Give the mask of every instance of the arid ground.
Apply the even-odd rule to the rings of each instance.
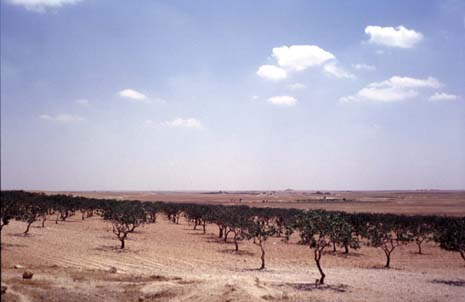
[[[394,251],[390,270],[382,268],[385,260],[382,250],[364,246],[346,256],[338,251],[335,255],[329,250],[323,257],[323,266],[327,274],[326,285],[314,286],[318,273],[313,260],[313,254],[309,248],[298,244],[296,235],[286,244],[279,238],[271,238],[266,243],[266,270],[256,271],[260,263],[258,247],[247,241],[240,242],[240,253],[233,253],[234,245],[217,238],[217,227],[209,224],[206,234],[192,228],[183,218],[179,224],[173,224],[160,215],[156,224],[145,225],[129,235],[125,251],[118,249],[119,242],[111,231],[111,225],[97,216],[81,221],[79,214],[63,222],[47,221],[44,229],[38,223],[34,224],[28,237],[22,236],[26,224],[15,221],[4,227],[1,235],[2,245],[1,261],[2,283],[8,286],[7,294],[2,296],[2,301],[423,301],[462,301],[465,296],[465,264],[459,254],[441,250],[433,243],[424,244],[424,255],[417,255],[415,245],[402,246]],[[90,197],[153,200],[189,201],[222,204],[245,204],[253,206],[312,208],[323,208],[335,210],[371,212],[386,212],[410,214],[465,215],[465,192],[425,191],[417,192],[320,192],[256,192],[177,193],[170,192],[67,192]],[[22,273],[27,269],[34,273],[33,280],[22,280]]]

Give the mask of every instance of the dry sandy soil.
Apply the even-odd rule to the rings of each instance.
[[[44,229],[38,223],[32,228],[29,236],[22,236],[26,224],[14,221],[1,232],[2,250],[1,257],[2,283],[8,286],[7,294],[2,297],[2,301],[140,301],[238,301],[463,301],[465,294],[465,264],[458,253],[442,251],[432,243],[426,244],[424,248],[425,255],[418,255],[413,245],[403,246],[394,251],[391,270],[382,268],[385,259],[382,251],[364,246],[359,250],[346,256],[339,252],[335,254],[329,252],[323,256],[323,265],[327,274],[326,285],[315,287],[315,280],[319,275],[312,259],[311,250],[307,247],[297,244],[297,237],[286,243],[275,237],[265,243],[267,267],[264,271],[256,270],[260,263],[258,248],[250,242],[241,242],[239,254],[233,253],[234,245],[218,239],[216,226],[208,226],[206,235],[183,220],[177,226],[160,215],[156,224],[145,225],[129,235],[126,251],[118,250],[119,243],[111,231],[111,225],[97,217],[82,221],[77,214],[67,221],[57,224],[48,220]],[[462,215],[465,211],[465,199],[462,193],[455,193],[447,198],[439,196],[435,205],[432,198],[422,197],[429,205],[424,207],[412,206],[419,203],[418,198],[414,202],[408,197],[419,193],[400,193],[402,198],[379,192],[362,196],[358,193],[350,211],[361,210],[355,205],[364,203],[362,198],[395,198],[390,201],[366,201],[379,211],[377,202],[383,207],[395,209],[391,204],[403,200],[406,204],[405,210],[399,205],[395,212],[414,213],[431,213],[432,209],[452,215]],[[92,193],[92,194],[121,196],[128,199],[159,200],[166,194],[169,200],[188,201],[182,194],[166,193],[108,193]],[[34,271],[33,280],[22,280],[22,274],[25,269]],[[214,199],[228,194],[212,194],[208,202],[225,203]],[[292,199],[282,198],[274,203],[292,205]],[[247,199],[241,202],[262,205],[260,199]],[[323,205],[316,202],[303,206],[329,206],[326,200]],[[210,194],[190,193],[190,197]],[[116,273],[109,272],[111,268],[116,268]],[[15,264],[25,268],[14,269]],[[309,193],[306,197],[310,198],[315,195]],[[347,208],[352,203],[344,203]],[[329,204],[330,208],[338,204]]]

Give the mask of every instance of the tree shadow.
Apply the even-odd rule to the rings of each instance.
[[[229,244],[233,244],[233,242],[231,238],[227,239],[229,240],[225,242],[223,237],[221,237],[221,238],[214,234],[207,234],[209,233],[205,234],[206,242],[208,243],[212,243]]]
[[[287,285],[297,290],[304,291],[313,291],[318,290],[322,291],[323,290],[336,292],[341,293],[347,292],[349,290],[349,286],[344,284],[337,284],[333,285],[329,284],[319,284],[315,282],[316,283],[285,283],[285,285]]]
[[[266,266],[264,269],[256,268],[247,268],[241,269],[238,271],[245,272],[269,272],[267,273],[277,272],[277,271],[272,269],[268,269]]]
[[[187,234],[190,235],[209,235],[205,233],[206,234],[204,234],[202,230],[197,230],[197,233],[196,231],[195,233],[196,230],[192,230],[192,229],[190,230],[194,232],[190,232]]]
[[[27,247],[27,245],[19,244],[5,243],[1,243],[0,247],[1,247],[2,250],[9,250],[11,248],[23,248]]]
[[[418,257],[431,255],[433,254],[429,253],[422,252],[422,254],[419,254],[418,251],[409,251],[408,253],[411,255],[420,256]]]
[[[25,234],[22,232],[18,233],[12,233],[7,235],[7,236],[14,237],[26,238],[35,236],[36,234],[29,233]]]
[[[461,287],[465,287],[465,280],[459,280],[461,279],[455,280],[448,280],[434,279],[430,281],[432,282],[430,283],[439,284],[443,284],[451,286]]]
[[[370,267],[367,268],[382,270],[391,271],[389,270],[396,271],[403,271],[404,269],[396,267],[391,267],[393,266],[387,267],[385,265],[377,264],[379,265],[374,265]]]
[[[364,254],[357,252],[353,252],[345,253],[341,251],[338,251],[335,253],[331,251],[330,252],[324,253],[324,255],[340,257],[341,258],[350,258],[352,257],[359,258],[363,256],[364,256]]]
[[[255,253],[243,250],[236,251],[233,249],[223,249],[219,250],[216,250],[221,253],[234,255],[241,256],[245,256],[243,255],[250,256],[254,256],[255,254]]]
[[[97,251],[110,252],[114,252],[120,254],[125,254],[129,253],[134,254],[138,254],[140,251],[131,250],[126,247],[127,248],[121,249],[118,243],[114,245],[102,245],[95,248],[93,250]]]

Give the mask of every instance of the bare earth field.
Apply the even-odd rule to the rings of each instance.
[[[45,229],[35,223],[27,237],[23,236],[25,223],[13,221],[3,229],[1,236],[2,244],[1,262],[2,283],[8,286],[7,294],[2,297],[2,301],[140,301],[235,301],[462,301],[465,296],[465,265],[459,254],[440,250],[433,242],[424,246],[425,255],[418,255],[414,245],[402,246],[394,251],[391,270],[382,268],[385,260],[382,250],[365,247],[348,255],[329,252],[323,257],[323,266],[327,274],[326,285],[315,287],[315,280],[319,275],[313,261],[313,253],[308,247],[297,244],[297,237],[285,244],[280,238],[271,238],[265,243],[267,267],[264,271],[256,270],[260,262],[258,248],[250,242],[241,242],[239,254],[233,253],[234,245],[218,239],[216,226],[208,225],[206,234],[195,230],[183,219],[179,225],[168,222],[161,214],[156,224],[145,225],[129,235],[126,251],[118,250],[119,242],[111,231],[111,225],[97,217],[81,220],[77,214],[65,222],[47,221]],[[77,192],[73,194],[97,197],[151,200],[189,201],[228,204],[247,204],[257,206],[270,206],[335,209],[349,211],[389,212],[411,214],[432,214],[465,215],[465,192],[334,192],[325,195],[303,192],[276,192],[272,194],[224,194],[136,192]],[[34,272],[33,280],[22,280],[22,274],[26,268]],[[14,265],[21,265],[25,268],[15,269]],[[116,273],[109,270],[116,267]]]

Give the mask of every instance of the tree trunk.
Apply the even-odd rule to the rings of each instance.
[[[197,219],[194,219],[194,226],[193,230],[196,230],[198,223],[197,224]]]
[[[225,232],[224,241],[225,242],[227,242],[228,235],[230,232],[230,230],[228,230]]]
[[[203,221],[203,226],[202,224],[203,228],[203,234],[206,234],[206,223],[207,222]]]
[[[223,236],[223,227],[219,226],[218,225],[219,229],[219,233],[218,238],[222,238]]]
[[[320,284],[324,284],[324,280],[326,275],[325,274],[322,269],[320,263],[321,256],[322,254],[322,250],[319,250],[319,248],[315,248],[314,255],[314,259],[321,276],[319,282]]]
[[[121,244],[120,249],[124,249],[125,247],[125,240],[127,236],[126,232],[123,236],[123,237],[120,238]]]
[[[260,270],[263,270],[265,267],[265,251],[262,244],[262,242],[260,239],[259,244],[261,251],[261,265]]]
[[[390,248],[389,248],[386,243],[383,248],[384,251],[387,259],[386,258],[386,263],[385,267],[387,268],[390,268],[390,256],[391,254],[394,250],[396,246],[395,244],[394,246],[394,241],[392,240],[390,240]]]
[[[463,251],[459,251],[461,255],[461,256],[465,262],[465,252]]]
[[[386,256],[386,263],[385,267],[388,268],[390,268],[390,254],[392,253],[388,252],[385,252]]]
[[[55,223],[58,224],[59,216],[60,215],[58,211],[57,214],[56,218]]]
[[[333,242],[333,253],[336,253],[336,243]]]
[[[237,253],[238,249],[238,244],[236,234],[234,237],[235,250]]]
[[[35,221],[30,221],[32,222],[28,222],[27,227],[24,233],[24,235],[27,235],[29,231],[31,224]]]
[[[345,249],[344,254],[348,254],[349,253],[349,249],[347,245],[344,246]]]
[[[422,254],[421,242],[419,242],[417,241],[418,250],[418,254],[422,255],[420,254]]]
[[[47,219],[47,217],[45,216],[43,216],[42,223],[42,228],[46,227],[45,226],[45,222]]]

